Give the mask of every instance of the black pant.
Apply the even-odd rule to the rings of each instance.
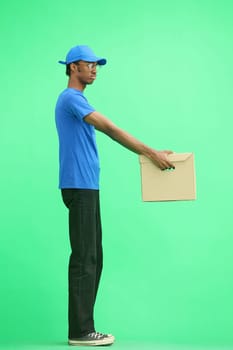
[[[94,322],[94,306],[101,274],[103,261],[101,221],[100,215],[99,194],[99,190],[73,189],[62,189],[62,197],[65,204],[69,211],[69,232],[71,249],[71,253],[69,263],[69,306],[68,310],[69,326],[69,330],[68,335],[70,339],[83,336],[91,332],[95,331]]]

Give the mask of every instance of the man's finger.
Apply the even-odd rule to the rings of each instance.
[[[175,165],[173,163],[167,162],[167,166],[166,169],[175,169]]]
[[[175,153],[171,150],[164,150],[163,152],[167,154],[170,154]]]

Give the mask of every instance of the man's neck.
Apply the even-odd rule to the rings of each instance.
[[[73,79],[70,76],[68,83],[68,88],[71,88],[76,89],[80,91],[84,91],[85,87],[86,89],[86,84],[83,84],[78,81]]]

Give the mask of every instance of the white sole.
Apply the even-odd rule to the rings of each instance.
[[[115,338],[112,336],[108,337],[107,337],[101,340],[93,340],[89,341],[75,340],[69,339],[68,342],[69,345],[78,346],[95,346],[112,345],[114,342]]]

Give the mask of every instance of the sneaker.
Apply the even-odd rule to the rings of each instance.
[[[84,346],[98,346],[109,345],[113,344],[113,343],[115,339],[111,334],[105,334],[97,332],[93,332],[91,333],[90,333],[85,336],[75,339],[69,339],[68,342],[69,345],[74,345],[79,346],[77,345]]]

